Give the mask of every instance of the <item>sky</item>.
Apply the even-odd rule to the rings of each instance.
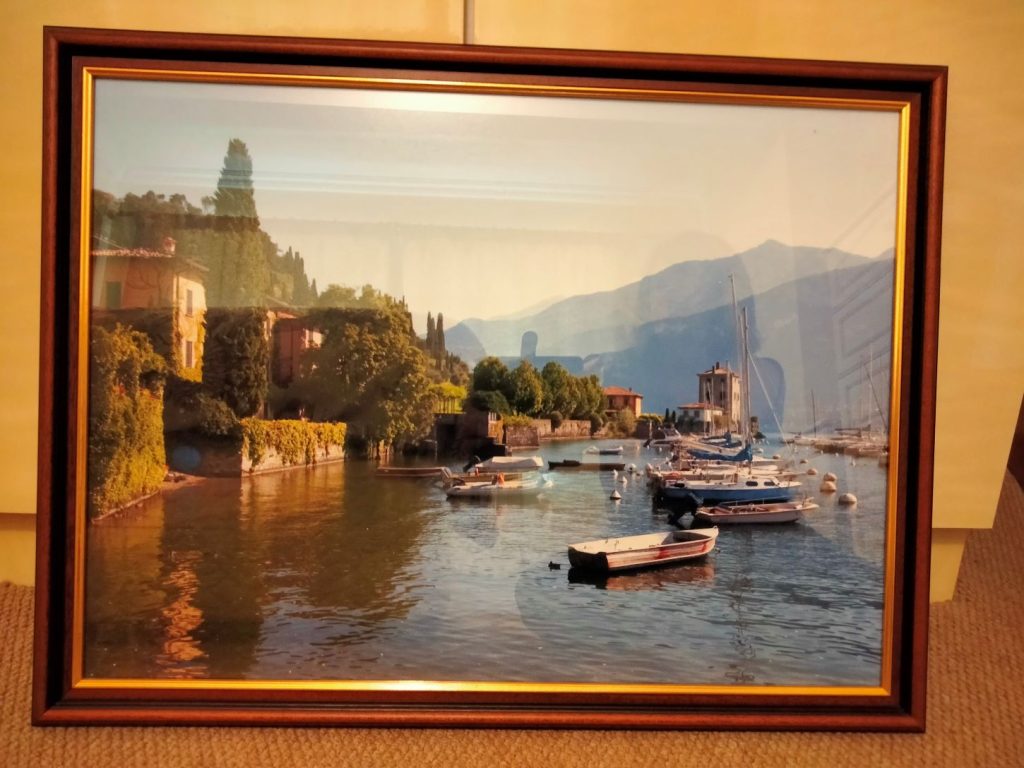
[[[298,250],[321,290],[331,283],[360,286],[366,283],[407,300],[419,327],[426,312],[444,312],[447,328],[463,318],[508,316],[565,296],[613,289],[681,261],[729,256],[771,239],[794,245],[833,247],[873,258],[895,242],[898,118],[895,113],[845,109],[750,106],[297,87],[98,80],[95,100],[94,187],[120,196],[129,192],[183,193],[195,206],[214,191],[230,138],[243,139],[251,153],[257,207],[263,227],[280,247]]]

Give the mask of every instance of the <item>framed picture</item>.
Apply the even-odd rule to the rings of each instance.
[[[45,32],[43,248],[35,722],[39,724],[213,724],[922,730],[924,706],[945,74],[941,67],[48,28]]]

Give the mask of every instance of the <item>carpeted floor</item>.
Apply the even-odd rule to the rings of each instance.
[[[691,733],[317,729],[110,728],[36,729],[29,726],[32,589],[0,584],[0,766],[140,767],[369,766],[602,766],[813,766],[987,766],[1024,766],[1024,491],[1007,473],[994,529],[969,536],[955,601],[931,607],[928,731],[922,735],[780,733]]]

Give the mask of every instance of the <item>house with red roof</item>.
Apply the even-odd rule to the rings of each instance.
[[[624,409],[630,410],[637,418],[642,412],[643,395],[628,388],[610,386],[602,388],[605,401],[605,409],[606,415],[611,416]]]

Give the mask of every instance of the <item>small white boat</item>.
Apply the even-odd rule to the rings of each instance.
[[[544,459],[540,456],[496,456],[475,464],[469,469],[481,472],[523,472],[542,469],[544,465]]]
[[[820,507],[810,499],[792,502],[740,504],[731,506],[719,506],[698,509],[694,514],[694,523],[718,525],[724,524],[783,523],[795,522],[801,518],[804,512],[812,511]]]
[[[713,550],[718,534],[718,528],[681,530],[603,539],[568,545],[568,557],[572,567],[589,570],[608,572],[659,566],[682,562],[703,557]]]
[[[585,453],[589,454],[608,455],[622,455],[624,450],[622,445],[614,447],[591,447],[586,449]]]
[[[488,480],[468,480],[456,479],[444,489],[448,498],[519,498],[539,495],[543,490],[553,485],[551,479],[544,475],[523,479],[505,480],[501,475],[497,475]]]

